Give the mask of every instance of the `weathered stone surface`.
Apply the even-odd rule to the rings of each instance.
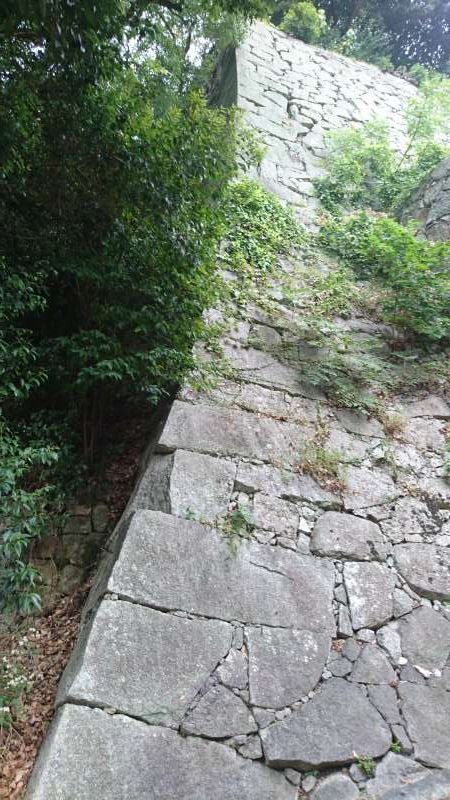
[[[450,549],[429,544],[409,543],[394,546],[394,558],[399,571],[403,577],[413,589],[423,596],[438,599],[450,599]]]
[[[262,417],[247,412],[209,406],[193,405],[179,401],[175,401],[164,429],[159,440],[158,447],[161,451],[173,451],[177,449],[190,450],[209,454],[227,456],[240,456],[260,459],[264,461],[290,461],[294,459],[305,436],[299,428],[289,423],[277,421],[267,417]]]
[[[407,422],[402,431],[402,438],[407,442],[411,443],[420,450],[428,450],[439,451],[443,450],[445,446],[444,423],[438,420],[425,418],[416,418]]]
[[[237,466],[230,460],[216,458],[200,453],[177,450],[174,454],[155,456],[151,461],[143,477],[130,506],[132,510],[141,509],[152,509],[184,517],[191,512],[200,520],[213,521],[218,515],[224,515],[227,511],[233,489]]]
[[[263,766],[241,758],[229,747],[195,738],[184,739],[172,731],[147,725],[123,716],[111,716],[99,710],[68,705],[59,711],[40,755],[39,760],[27,793],[28,800],[94,800],[148,800],[152,798],[159,800],[179,797],[181,791],[183,800],[204,800],[209,797],[218,800],[235,800],[240,797],[250,800],[295,800],[296,790],[283,776]]]
[[[389,621],[393,613],[393,593],[395,586],[395,577],[391,571],[383,565],[376,563],[346,563],[344,567],[344,579],[349,601],[352,623],[355,630],[362,628],[377,628]]]
[[[174,456],[174,461],[170,484],[171,513],[177,516],[184,516],[191,511],[200,519],[213,520],[216,516],[226,513],[233,489],[236,472],[236,465],[232,462],[225,459],[218,459],[202,454],[178,450]]]
[[[291,502],[258,492],[254,498],[252,517],[255,525],[259,528],[266,530],[274,531],[276,534],[290,538],[295,538],[297,532],[299,521],[299,512],[298,507]]]
[[[435,395],[430,395],[422,400],[418,400],[412,403],[405,405],[402,410],[404,415],[409,418],[424,417],[434,417],[440,419],[450,419],[450,408],[449,404],[439,397]]]
[[[398,626],[401,638],[402,652],[411,664],[419,666],[424,669],[432,671],[436,669],[442,670],[450,656],[450,623],[440,614],[430,608],[420,607],[398,622]]]
[[[316,788],[312,796],[312,800],[358,800],[359,796],[359,792],[357,787],[349,777],[343,774],[335,774],[323,779]]]
[[[263,755],[262,747],[260,738],[256,735],[252,736],[249,736],[245,744],[239,748],[239,753],[245,758],[256,760],[261,759]]]
[[[246,657],[241,651],[232,649],[223,663],[217,668],[217,673],[221,682],[230,688],[245,689],[248,683],[248,666]]]
[[[295,712],[285,720],[262,730],[263,748],[268,765],[279,767],[291,767],[299,769],[312,769],[330,766],[343,766],[356,760],[356,754],[361,753],[374,758],[382,755],[388,750],[391,743],[391,734],[381,716],[365,697],[359,688],[342,679],[335,678],[328,681],[320,692],[299,711]]]
[[[378,469],[369,469],[365,467],[350,466],[346,469],[345,476],[346,487],[344,493],[344,505],[346,510],[356,510],[385,504],[395,500],[399,495],[399,491],[390,476]]]
[[[389,725],[400,725],[402,721],[400,715],[397,695],[396,691],[392,687],[384,685],[373,685],[368,687],[368,696],[373,705],[374,705]]]
[[[384,432],[382,426],[376,419],[368,417],[364,414],[343,409],[335,412],[338,419],[342,426],[348,431],[355,434],[372,437],[384,437]]]
[[[401,219],[405,222],[411,219],[420,221],[420,232],[430,239],[444,241],[450,239],[450,194],[449,190],[450,159],[446,158],[430,173],[408,202],[407,206],[403,211]]]
[[[261,413],[283,419],[287,418],[289,414],[289,405],[283,392],[270,390],[263,387],[250,384],[244,384],[241,389],[238,397],[237,402],[244,409]]]
[[[268,466],[245,463],[241,463],[238,467],[236,482],[239,489],[252,492],[259,491],[284,498],[288,500],[301,500],[317,504],[325,508],[339,507],[341,503],[337,496],[323,489],[309,476]]]
[[[190,704],[219,661],[225,656],[231,646],[232,627],[224,622],[216,621],[184,619],[125,602],[104,600],[95,617],[91,630],[86,630],[67,668],[59,690],[57,702],[82,701],[101,706],[114,708],[121,712],[143,718],[152,723],[172,726],[178,724]]]
[[[389,656],[392,662],[397,666],[402,656],[401,640],[398,623],[392,622],[380,628],[377,632],[377,642]]]
[[[379,647],[374,644],[367,644],[363,649],[353,668],[350,680],[354,682],[368,684],[383,684],[388,685],[392,683],[396,680],[396,675],[387,658]]]
[[[201,698],[195,707],[182,722],[181,730],[185,733],[217,739],[255,732],[258,728],[252,714],[242,700],[225,687],[220,685],[212,688]]]
[[[324,447],[328,450],[339,455],[339,458],[342,463],[353,463],[361,461],[370,456],[371,452],[376,448],[377,440],[366,440],[342,430],[332,427],[324,443]]]
[[[438,688],[430,688],[425,685],[406,683],[400,683],[399,691],[402,702],[402,712],[405,719],[408,733],[414,745],[414,750],[416,758],[428,766],[446,768],[450,768],[450,741],[449,730],[450,708],[450,693]]]
[[[269,628],[248,628],[245,633],[249,651],[249,678],[251,703],[257,706],[271,708],[282,708],[295,702],[316,687],[321,675],[330,650],[330,639],[327,635],[306,631]]]
[[[109,591],[134,601],[160,608],[186,611],[214,618],[283,627],[296,627],[312,630],[335,631],[331,605],[333,592],[334,570],[332,564],[285,550],[243,541],[235,555],[230,554],[228,539],[207,526],[155,512],[140,511],[133,516],[119,555],[106,585]]]
[[[450,796],[450,771],[446,770],[441,772],[435,772],[414,783],[391,790],[381,796],[378,800],[447,800]]]
[[[398,790],[403,787],[411,785],[427,776],[429,770],[413,760],[402,755],[389,752],[376,767],[375,777],[367,782],[366,788],[370,800],[384,796],[384,793],[392,789]]]
[[[303,395],[304,387],[299,369],[282,363],[271,354],[256,349],[237,347],[230,347],[224,346],[224,353],[238,372],[240,379],[266,387],[271,387],[284,390],[294,395]]]
[[[432,517],[426,503],[414,497],[404,497],[397,502],[393,511],[389,519],[381,523],[382,530],[393,543],[399,543],[403,541],[406,535],[416,534],[433,533],[438,529],[435,521]]]
[[[384,560],[387,554],[387,549],[385,539],[378,525],[367,520],[350,515],[336,512],[327,512],[320,517],[314,528],[311,539],[311,551],[320,555],[329,556],[334,558],[341,557],[358,560],[369,560],[374,559]]]

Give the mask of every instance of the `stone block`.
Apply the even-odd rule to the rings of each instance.
[[[252,628],[246,628],[246,640],[249,651],[249,674],[250,698],[253,705],[275,709],[290,705],[315,688],[320,678],[329,653],[331,641],[327,635],[306,631],[269,628]]]
[[[410,586],[421,595],[430,598],[444,600],[450,599],[450,552],[449,548],[437,546],[431,544],[409,543],[394,546],[394,557],[398,570]]]
[[[59,689],[57,703],[73,702],[86,703],[103,707],[110,707],[153,724],[177,726],[204,683],[232,645],[232,626],[220,621],[194,620],[163,613],[128,602],[103,600],[91,626],[85,630],[68,666]]]
[[[311,538],[311,551],[317,554],[337,558],[341,557],[363,561],[372,559],[385,560],[387,553],[386,541],[378,525],[367,520],[348,514],[333,512],[327,512],[320,517],[315,526]]]
[[[177,449],[190,450],[209,454],[227,456],[239,456],[271,462],[292,462],[297,456],[300,445],[305,439],[305,435],[300,429],[293,425],[242,411],[207,406],[193,405],[179,401],[175,401],[158,445],[159,451],[173,451]]]
[[[27,792],[27,800],[106,800],[150,800],[168,800],[182,796],[184,800],[203,800],[207,798],[218,800],[235,800],[240,797],[249,800],[295,800],[296,790],[283,776],[258,763],[243,759],[230,748],[220,744],[195,738],[184,739],[174,731],[150,726],[121,715],[111,716],[97,709],[66,705],[57,713],[46,742],[42,750]]]
[[[300,710],[295,712],[285,720],[264,729],[261,733],[266,760],[269,765],[279,768],[290,767],[301,770],[320,769],[347,765],[357,760],[357,754],[362,754],[375,758],[385,755],[391,743],[391,734],[386,724],[379,713],[370,703],[359,688],[342,679],[333,678]]]
[[[182,722],[181,729],[183,733],[215,739],[219,739],[252,733],[258,730],[255,720],[242,699],[234,694],[227,688],[219,685],[212,688],[200,698],[194,709],[190,711]]]
[[[334,631],[332,604],[334,569],[330,562],[243,540],[235,554],[231,554],[228,539],[207,526],[155,512],[137,511],[131,520],[119,554],[105,583],[105,588],[115,594],[155,608],[185,611],[203,616],[232,621],[281,627],[296,627],[309,630]]]
[[[353,626],[356,631],[362,628],[377,628],[389,621],[393,614],[393,594],[395,586],[395,575],[386,566],[376,563],[346,563],[344,567],[344,580],[349,600],[350,610]]]

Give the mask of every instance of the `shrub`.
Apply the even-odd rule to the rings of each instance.
[[[324,12],[316,9],[312,2],[296,2],[292,6],[285,14],[280,25],[281,29],[295,37],[309,43],[317,42],[327,27]]]
[[[404,327],[413,333],[428,340],[438,341],[450,336],[450,243],[436,243],[418,240],[414,235],[414,225],[404,227],[392,219],[376,216],[364,212],[341,221],[333,220],[324,227],[321,234],[321,241],[344,259],[345,263],[353,268],[359,277],[365,278],[374,277],[380,280],[389,291],[383,303],[385,318],[393,323]]]
[[[382,121],[374,121],[360,127],[335,131],[328,136],[328,153],[326,157],[327,176],[316,180],[316,189],[323,206],[334,214],[342,209],[363,208],[371,208],[378,211],[389,211],[396,212],[406,201],[430,172],[444,157],[447,151],[445,145],[432,141],[416,142],[416,148],[409,147],[409,158],[400,156],[392,149],[388,124]]]

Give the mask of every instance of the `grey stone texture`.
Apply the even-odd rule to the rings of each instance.
[[[394,556],[399,572],[413,589],[425,597],[446,600],[450,599],[450,548],[422,543],[399,544],[394,549]]]
[[[291,424],[243,411],[194,405],[177,400],[173,405],[168,420],[159,440],[158,447],[161,452],[170,452],[181,449],[209,454],[227,456],[241,456],[254,459],[260,459],[267,462],[292,461],[304,441],[304,437],[299,428]]]
[[[268,764],[277,767],[291,767],[303,770],[347,765],[357,760],[358,753],[376,758],[385,754],[391,743],[391,734],[386,724],[379,713],[366,698],[359,688],[343,679],[333,678],[300,710],[295,712],[284,721],[277,723],[262,731],[263,749]]]
[[[450,708],[450,693],[441,688],[431,688],[425,685],[420,685],[402,682],[399,686],[399,692],[402,703],[402,711],[406,724],[408,733],[414,745],[414,750],[416,758],[426,765],[432,767],[438,767],[450,769],[450,741],[449,730]]]
[[[450,622],[436,611],[426,607],[420,607],[399,621],[398,627],[401,638],[401,646],[403,655],[413,664],[430,671],[443,669],[450,657]]]
[[[312,800],[358,800],[359,796],[359,790],[353,781],[347,776],[343,774],[336,774],[323,779],[319,784],[313,793]]]
[[[395,584],[395,575],[386,566],[377,563],[347,562],[344,567],[344,579],[349,601],[352,623],[355,630],[363,628],[377,628],[389,621],[393,613],[393,595]]]
[[[193,514],[198,520],[213,521],[220,515],[226,514],[233,489],[236,472],[236,464],[227,459],[221,459],[200,453],[178,450],[172,454],[155,456],[150,462],[129,505],[129,510],[147,509],[156,510],[183,517]]]
[[[446,770],[428,775],[422,779],[406,786],[390,790],[381,796],[380,800],[447,800],[450,796],[450,771]]]
[[[27,793],[27,800],[120,800],[166,800],[182,796],[184,800],[203,800],[214,797],[218,800],[235,800],[240,797],[250,800],[295,800],[296,790],[279,774],[249,760],[244,760],[231,749],[222,745],[195,738],[183,739],[175,731],[149,726],[125,716],[111,716],[99,710],[70,705],[65,705],[57,714],[40,757]]]
[[[231,647],[232,629],[229,624],[213,620],[193,620],[166,614],[126,602],[104,600],[100,606],[89,632],[85,631],[86,642],[83,650],[77,648],[59,688],[58,705],[67,702],[83,702],[102,707],[111,707],[130,716],[142,718],[153,724],[176,726],[210,674]]]
[[[367,520],[347,514],[332,512],[328,512],[321,516],[315,526],[311,539],[311,552],[334,558],[341,557],[362,561],[375,559],[384,560],[387,554],[387,548],[385,539],[378,525]]]
[[[396,681],[396,675],[387,657],[379,647],[375,644],[366,644],[354,665],[351,675],[350,680],[359,683],[369,685],[390,685]]]
[[[384,797],[385,793],[392,789],[399,790],[403,787],[410,786],[428,775],[429,771],[426,767],[403,755],[390,752],[376,765],[375,777],[367,782],[366,789],[370,800],[375,800],[378,798]]]
[[[183,733],[215,739],[221,739],[237,735],[247,734],[257,731],[257,725],[250,711],[242,700],[225,687],[220,685],[210,689],[199,701],[193,709],[182,722],[181,729]]]
[[[332,563],[280,549],[242,540],[235,554],[231,552],[227,537],[204,525],[157,512],[142,511],[136,513],[131,520],[120,552],[106,584],[109,592],[145,605],[167,610],[180,610],[211,618],[282,627],[296,627],[308,630],[323,630],[333,634],[334,624],[331,605],[334,579],[334,569]],[[310,601],[311,596],[315,598],[313,607]]]
[[[450,240],[450,158],[447,158],[436,167],[419,188],[408,203],[402,214],[402,221],[413,220],[419,221],[419,229],[426,238],[433,240]]]
[[[249,651],[249,681],[251,702],[257,706],[271,708],[282,708],[295,702],[315,688],[320,678],[329,653],[331,641],[327,635],[305,631],[281,629],[262,627],[264,628],[247,628],[246,639]]]

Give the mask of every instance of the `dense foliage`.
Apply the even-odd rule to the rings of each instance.
[[[206,72],[205,57],[242,23],[227,15],[237,7],[234,2],[122,3],[104,0],[97,3],[29,2],[2,5],[0,49],[0,150],[3,156],[0,177],[1,242],[0,259],[0,374],[2,471],[0,477],[0,607],[27,612],[38,603],[37,574],[28,562],[34,539],[48,529],[58,505],[54,486],[83,463],[92,465],[101,446],[105,416],[139,394],[153,404],[168,394],[193,365],[192,346],[201,329],[201,310],[215,298],[214,268],[217,246],[223,232],[223,213],[228,184],[236,171],[240,126],[234,113],[210,109],[195,85]],[[192,58],[188,38],[200,36],[204,46]],[[248,13],[256,7],[249,2],[243,10]]]
[[[433,341],[448,339],[450,332],[450,243],[421,241],[415,237],[414,226],[404,227],[392,219],[363,212],[342,220],[333,220],[325,227],[321,237],[323,242],[341,257],[343,263],[353,268],[360,279],[376,278],[387,288],[383,302],[384,316],[386,320],[406,329],[422,339]]]
[[[423,241],[417,238],[414,223],[406,227],[385,215],[399,216],[403,206],[423,180],[448,152],[448,135],[450,131],[450,81],[436,76],[426,76],[417,95],[411,100],[407,109],[408,137],[402,152],[394,151],[391,144],[389,126],[383,122],[374,122],[357,129],[348,129],[333,133],[329,140],[330,149],[327,159],[327,175],[317,181],[318,194],[329,216],[322,228],[321,241],[340,256],[346,266],[353,268],[359,278],[376,280],[384,286],[383,312],[386,320],[404,328],[424,342],[447,342],[450,335],[450,243]]]
[[[392,147],[389,124],[382,120],[376,120],[358,128],[344,129],[332,132],[327,139],[328,152],[326,159],[327,175],[316,182],[318,194],[325,208],[331,212],[343,208],[370,208],[380,211],[394,211],[401,207],[425,177],[449,153],[448,140],[450,132],[450,81],[440,76],[425,74],[418,92],[410,101],[406,110],[408,133],[402,151],[395,151]]]

